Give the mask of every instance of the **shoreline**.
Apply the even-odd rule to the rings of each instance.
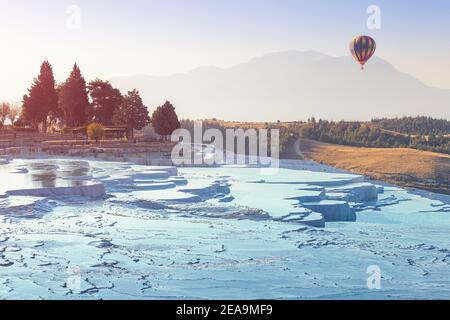
[[[143,157],[123,157],[123,151],[119,154],[109,153],[94,153],[89,156],[82,156],[67,154],[59,154],[47,153],[36,147],[15,147],[12,149],[22,149],[20,153],[14,152],[10,154],[5,153],[6,149],[0,149],[0,159],[51,159],[97,161],[101,161],[123,163],[128,163],[136,165],[153,166],[174,166],[171,162],[170,158],[150,158],[147,154]],[[310,159],[280,159],[280,169],[303,170],[315,172],[340,173],[357,175],[361,177],[363,181],[367,181],[385,187],[394,187],[403,189],[409,193],[450,204],[450,194],[435,192],[431,190],[423,188],[418,188],[414,186],[397,183],[387,180],[383,180],[372,177],[370,175],[352,171],[326,164]],[[85,149],[96,150],[104,148],[99,147],[92,146]]]

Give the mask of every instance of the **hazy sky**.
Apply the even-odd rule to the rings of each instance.
[[[269,52],[288,50],[314,50],[333,55],[349,55],[348,44],[353,35],[366,34],[374,37],[378,44],[377,55],[387,60],[403,71],[413,75],[429,85],[450,88],[450,1],[388,0],[210,0],[70,0],[0,0],[0,35],[1,43],[0,76],[0,99],[19,101],[39,69],[40,63],[45,59],[49,59],[53,66],[57,81],[62,81],[67,77],[74,62],[78,62],[87,81],[97,77],[108,79],[114,76],[139,74],[164,75],[187,71],[201,65],[230,66]],[[369,16],[365,11],[370,4],[381,7],[381,30],[369,30],[365,24]],[[68,10],[72,4],[80,7],[80,23],[78,28],[76,11]]]

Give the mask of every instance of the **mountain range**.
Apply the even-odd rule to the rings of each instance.
[[[112,78],[111,83],[126,92],[137,87],[150,111],[168,100],[175,106],[180,118],[200,119],[213,118],[228,120],[251,121],[286,121],[305,120],[311,116],[332,120],[368,120],[372,118],[421,115],[450,119],[450,90],[430,87],[411,76],[400,71],[383,59],[375,57],[367,64],[365,70],[361,71],[359,66],[350,56],[336,57],[312,51],[287,51],[268,54],[228,68],[208,67],[200,67],[189,72],[162,77],[146,75]]]

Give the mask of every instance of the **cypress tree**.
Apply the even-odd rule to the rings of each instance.
[[[38,121],[43,123],[43,131],[46,132],[47,126],[47,121],[49,117],[52,122],[58,115],[58,97],[56,92],[56,88],[55,81],[51,64],[47,61],[42,62],[44,63],[41,66],[40,73],[38,77],[39,86],[41,91],[40,110],[38,114]]]
[[[28,90],[28,94],[23,96],[23,107],[22,116],[24,121],[36,128],[42,123],[43,131],[46,132],[48,116],[55,117],[58,112],[58,99],[55,87],[55,81],[51,65],[48,61],[44,61],[41,66],[40,73],[37,78],[34,79],[32,85]]]
[[[59,105],[64,115],[63,117],[66,125],[72,127],[85,125],[87,120],[87,110],[89,106],[88,93],[85,80],[81,74],[79,67],[75,64],[68,79],[59,87]]]

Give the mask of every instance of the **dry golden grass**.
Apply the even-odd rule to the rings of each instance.
[[[353,172],[366,175],[376,179],[383,180],[408,186],[413,186],[440,191],[450,190],[450,156],[438,153],[429,152],[405,148],[362,148],[337,145],[318,142],[305,139],[301,141],[300,149],[306,158],[310,159]]]

